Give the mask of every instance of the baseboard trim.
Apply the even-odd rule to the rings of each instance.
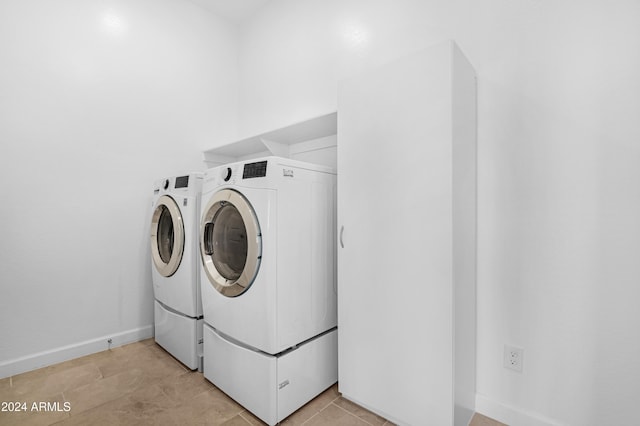
[[[0,362],[0,379],[73,359],[138,341],[153,337],[154,329],[154,325],[150,325],[117,333],[111,334],[65,346],[18,358],[2,362]],[[108,343],[108,339],[111,339],[111,344]]]
[[[529,426],[563,426],[563,423],[546,417],[539,414],[530,412],[493,400],[486,396],[481,394],[476,394],[476,412],[508,425]]]

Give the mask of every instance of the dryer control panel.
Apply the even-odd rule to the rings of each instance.
[[[180,176],[175,178],[175,183],[174,188],[178,189],[181,188],[187,188],[189,185],[189,177],[188,175],[186,176]]]

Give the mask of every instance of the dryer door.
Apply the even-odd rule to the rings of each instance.
[[[179,208],[174,199],[166,195],[159,198],[152,216],[151,225],[151,249],[153,262],[158,272],[165,277],[170,277],[175,273],[181,262],[184,250],[184,228],[183,219]]]
[[[206,274],[211,284],[224,296],[231,297],[239,296],[247,290],[253,282],[258,272],[261,260],[262,244],[260,228],[254,211],[247,199],[237,191],[229,189],[223,189],[213,195],[203,211],[200,233],[200,246],[203,263]]]

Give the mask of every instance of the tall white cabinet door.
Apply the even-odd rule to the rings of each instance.
[[[467,216],[454,214],[460,197],[453,189],[460,179],[454,176],[454,159],[462,151],[453,149],[453,135],[459,133],[454,104],[465,95],[453,96],[455,55],[459,53],[453,43],[445,43],[342,82],[338,91],[338,271],[339,387],[344,396],[399,424],[422,425],[454,425],[455,327],[454,269],[462,264],[453,255],[461,251],[454,244],[454,217]],[[472,206],[475,219],[475,192]]]

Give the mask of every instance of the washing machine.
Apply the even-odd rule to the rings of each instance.
[[[276,157],[267,158],[234,163],[208,170],[204,175],[200,224],[201,281],[204,321],[204,376],[222,390],[266,423],[274,425],[337,381],[336,224],[336,174],[332,168]]]
[[[200,209],[200,199],[203,176],[201,172],[157,180],[154,185],[150,236],[154,298],[155,341],[186,366],[193,370],[202,368],[202,332],[203,322],[201,296],[199,279],[200,263],[198,236]]]

